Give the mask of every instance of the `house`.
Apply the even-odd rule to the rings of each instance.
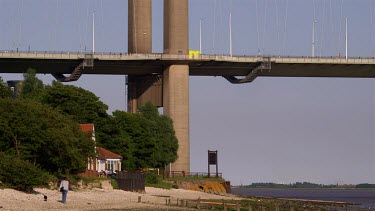
[[[123,158],[122,156],[112,152],[108,150],[101,147],[95,147],[95,152],[97,156],[94,158],[90,158],[89,157],[86,171],[82,176],[90,177],[97,176],[98,176],[100,172],[105,171],[113,172],[117,171],[121,171],[121,161]],[[95,131],[94,124],[80,124],[81,130],[91,139],[96,143],[95,135]]]
[[[104,171],[106,170],[115,172],[116,171],[121,171],[121,161],[123,157],[122,156],[105,149],[101,147],[96,147],[97,157],[97,171],[99,172]]]

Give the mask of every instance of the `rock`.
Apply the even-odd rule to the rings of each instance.
[[[101,183],[101,188],[107,190],[113,190],[113,188],[111,184],[110,180],[102,180]]]

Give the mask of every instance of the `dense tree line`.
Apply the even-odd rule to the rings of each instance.
[[[361,184],[356,185],[356,188],[360,188],[360,189],[364,188],[368,188],[375,189],[375,184],[363,183]]]
[[[158,109],[149,102],[141,108],[139,113],[133,114],[122,111],[116,111],[111,115],[107,114],[108,107],[94,94],[81,88],[54,81],[51,85],[44,85],[42,81],[37,78],[34,71],[30,70],[24,74],[24,82],[18,87],[20,91],[16,99],[12,99],[13,93],[0,77],[0,156],[5,158],[0,162],[0,181],[13,185],[22,184],[26,186],[40,184],[45,181],[46,175],[57,175],[77,174],[84,171],[89,157],[95,156],[93,152],[94,142],[90,140],[80,131],[79,124],[94,123],[96,132],[96,144],[123,156],[123,169],[132,170],[150,167],[164,168],[165,164],[176,161],[178,144],[174,132],[172,122],[170,118],[159,114]],[[9,178],[9,172],[13,172],[12,176],[17,175],[17,171],[22,172],[26,169],[44,180],[28,180],[24,183]],[[13,162],[18,165],[8,165]],[[22,166],[28,167],[22,170]],[[20,172],[19,177],[23,177]]]
[[[0,100],[0,149],[7,154],[14,155],[18,158],[31,162],[52,173],[70,174],[80,172],[85,169],[87,157],[93,154],[94,143],[88,140],[84,134],[80,131],[79,125],[70,118],[63,115],[56,110],[39,102],[26,99],[18,100],[8,99]]]
[[[282,188],[280,189],[287,188],[334,188],[337,186],[335,185],[328,185],[318,184],[307,182],[297,182],[295,183],[286,184],[270,183],[253,183],[250,185],[245,186],[243,187],[252,188]]]
[[[294,183],[287,184],[269,183],[253,183],[249,185],[245,185],[241,187],[250,188],[276,188],[274,189],[281,188],[279,189],[288,188],[310,188],[314,189],[319,188],[360,188],[358,189],[365,188],[375,188],[375,184],[370,184],[366,183],[355,185],[336,185],[332,184],[330,185],[318,184],[307,182],[298,182]]]

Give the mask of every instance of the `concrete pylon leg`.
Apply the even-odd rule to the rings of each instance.
[[[172,65],[163,72],[163,98],[164,114],[172,118],[179,145],[177,161],[171,165],[169,169],[173,171],[181,171],[190,172],[190,152],[189,129],[189,65]],[[183,55],[188,55],[188,0],[164,0],[164,54]]]
[[[128,53],[140,53],[145,54],[152,53],[152,4],[151,0],[128,0]],[[137,112],[139,108],[147,102],[151,102],[156,106],[160,107],[163,105],[161,101],[162,97],[161,81],[154,80],[158,76],[152,75],[128,75],[128,112],[135,113]]]
[[[162,77],[158,75],[149,75],[139,76],[129,75],[127,84],[128,86],[128,112],[135,113],[139,110],[141,106],[150,101],[154,106],[158,107],[162,107]]]
[[[152,51],[152,4],[151,0],[128,0],[128,53],[151,53]]]
[[[177,161],[170,166],[171,171],[181,171],[190,172],[190,152],[189,129],[189,65],[172,65],[164,71],[163,78],[163,95],[164,115],[168,116],[172,119],[177,139],[179,144]]]
[[[170,116],[174,123],[174,127],[179,145],[177,161],[171,165],[171,170],[190,172],[190,153],[189,130],[189,69],[188,65],[172,65],[165,70],[163,74],[163,89],[160,88],[158,81],[150,85],[143,80],[152,76],[129,76],[128,103],[128,111],[132,112],[136,112],[137,108],[147,101],[154,101],[157,106],[163,106],[165,115]],[[171,54],[188,55],[188,0],[164,0],[164,54]],[[128,0],[128,24],[129,28],[128,33],[128,53],[151,53],[152,43],[151,29],[152,19],[151,0]],[[160,104],[162,98],[162,105]]]
[[[132,76],[128,76],[128,80],[127,82],[128,88],[127,111],[131,113],[136,113],[137,111],[138,106],[137,103],[137,94],[136,77]]]

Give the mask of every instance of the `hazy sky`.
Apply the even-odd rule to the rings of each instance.
[[[256,182],[288,182],[305,181],[328,184],[335,183],[375,183],[375,79],[311,78],[257,78],[252,84],[232,85],[221,77],[190,77],[190,116],[191,172],[207,172],[207,150],[219,150],[219,171],[235,185]],[[231,0],[190,0],[189,7],[189,49],[199,49],[199,23],[202,18],[203,54],[229,54],[229,12],[232,7],[233,55],[286,55],[311,56],[313,21],[316,20],[316,55],[323,56],[345,55],[345,17],[348,17],[348,41],[349,57],[375,57],[375,0],[233,0],[231,5]],[[127,52],[127,0],[0,0],[0,50],[9,50],[54,51],[78,51],[91,50],[91,11],[96,11],[95,22],[95,52]],[[124,76],[83,75],[79,81],[70,84],[80,86],[93,92],[110,107],[109,112],[119,109],[124,111],[126,103]],[[153,0],[153,52],[162,52],[163,36],[162,0]],[[21,79],[20,74],[0,74],[4,80]],[[51,83],[53,77],[46,75],[38,75],[46,83]]]

